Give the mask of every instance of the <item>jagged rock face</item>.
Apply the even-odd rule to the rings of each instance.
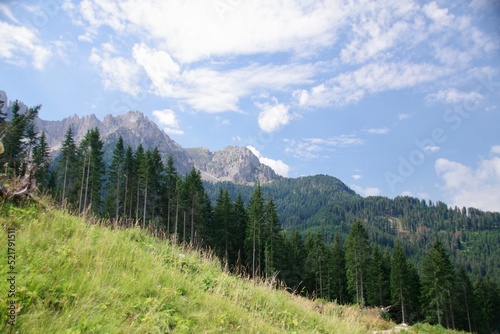
[[[140,112],[134,111],[118,116],[107,115],[102,122],[94,115],[80,117],[76,115],[59,121],[46,121],[39,119],[35,120],[39,131],[45,131],[48,143],[54,156],[58,155],[67,130],[71,125],[74,135],[74,139],[77,144],[81,141],[89,129],[98,128],[104,144],[105,160],[111,160],[112,152],[119,137],[123,138],[124,144],[130,146],[134,151],[141,143],[145,150],[157,147],[164,160],[169,154],[173,156],[176,168],[181,175],[186,174],[193,166],[200,171],[203,179],[210,181],[229,181],[241,184],[250,184],[259,181],[263,183],[269,182],[278,177],[276,173],[268,166],[261,164],[258,158],[247,148],[230,146],[220,151],[214,153],[205,148],[183,148],[166,134],[153,122]]]
[[[231,181],[240,184],[252,183],[258,180],[262,183],[268,182],[276,178],[275,172],[269,167],[260,163],[259,159],[246,147],[241,147],[229,146],[224,149],[216,152],[212,155],[212,161],[206,164],[206,172],[212,175],[222,181]]]

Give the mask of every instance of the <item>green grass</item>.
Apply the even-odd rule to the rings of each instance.
[[[90,223],[47,205],[33,204],[17,207],[0,201],[0,221],[3,229],[0,252],[5,258],[0,260],[0,271],[7,277],[7,227],[16,227],[16,304],[18,312],[14,327],[8,324],[7,310],[9,283],[3,277],[0,281],[1,324],[0,331],[26,333],[282,333],[371,333],[377,330],[389,329],[395,325],[382,320],[375,310],[367,310],[309,300],[272,287],[264,282],[259,283],[225,273],[217,260],[206,254],[194,251],[185,251],[164,240],[152,237],[138,229],[114,229]]]

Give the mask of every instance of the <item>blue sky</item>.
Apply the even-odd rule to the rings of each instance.
[[[106,114],[119,115],[131,110],[142,111],[183,147],[203,146],[215,151],[229,145],[248,146],[265,162],[282,175],[293,177],[322,173],[337,177],[363,196],[376,195],[388,196],[409,195],[455,205],[500,211],[500,5],[494,0],[452,1],[423,1],[401,0],[375,1],[316,1],[298,0],[276,1],[211,0],[207,1],[109,0],[0,1],[0,90],[6,91],[10,99],[19,99],[29,105],[42,104],[41,118],[50,120],[93,113],[102,119]]]

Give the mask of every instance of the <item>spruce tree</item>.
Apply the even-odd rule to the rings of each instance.
[[[35,174],[35,178],[39,187],[43,189],[47,187],[49,180],[49,173],[48,168],[50,161],[50,153],[48,145],[46,138],[45,132],[42,133],[38,141],[33,148],[33,163],[36,167],[37,170]]]
[[[236,272],[241,273],[242,268],[244,263],[246,263],[245,246],[244,248],[245,243],[246,229],[248,221],[248,213],[242,198],[241,193],[238,193],[234,206],[235,233],[233,241],[234,249],[236,253],[236,257],[235,266]]]
[[[350,300],[348,294],[347,281],[345,261],[345,252],[340,239],[340,233],[335,234],[331,255],[330,270],[332,274],[331,285],[330,292],[331,290],[330,299],[335,300],[340,304],[346,304]]]
[[[394,308],[397,308],[396,314],[398,315],[398,320],[403,323],[408,323],[408,309],[410,290],[409,292],[410,285],[409,281],[410,277],[410,271],[409,273],[408,263],[402,243],[398,239],[393,250],[391,261],[390,280],[391,303]]]
[[[279,268],[280,261],[279,256],[282,245],[282,240],[280,232],[279,219],[272,195],[264,207],[265,213],[263,231],[264,257],[264,268],[266,277],[271,277]]]
[[[251,268],[253,277],[260,276],[261,264],[262,246],[261,233],[264,220],[264,203],[261,190],[260,183],[258,183],[250,199],[248,210],[248,220],[246,230],[245,246],[247,255],[247,259]]]
[[[125,186],[125,150],[123,140],[124,139],[120,136],[116,142],[108,172],[108,189],[105,206],[106,206],[106,211],[110,218],[118,222],[123,212],[122,209],[124,201],[124,196],[123,194]]]
[[[349,290],[350,290],[354,297],[354,302],[359,305],[365,305],[365,294],[366,284],[369,274],[369,265],[371,256],[370,243],[369,237],[362,223],[358,221],[353,224],[346,240],[346,270]]]
[[[376,244],[372,251],[372,259],[370,267],[369,280],[367,295],[368,304],[381,307],[389,305],[390,293],[390,261],[387,261],[379,246]]]
[[[79,159],[76,145],[73,138],[73,132],[71,127],[69,127],[65,135],[61,151],[61,157],[56,167],[56,188],[57,198],[60,198],[62,207],[65,208],[67,203],[76,203],[78,199],[78,190],[77,186],[79,173],[78,161]]]
[[[224,259],[225,265],[225,270],[228,271],[230,266],[234,264],[234,253],[231,242],[234,238],[235,227],[234,223],[235,215],[234,207],[227,190],[220,188],[219,193],[214,210],[214,234],[212,240],[212,244],[219,257]]]
[[[449,256],[440,240],[436,240],[424,259],[422,263],[421,285],[423,301],[423,310],[426,316],[426,321],[429,322],[452,327],[453,317],[451,301],[451,293],[455,283],[455,271],[449,259]]]

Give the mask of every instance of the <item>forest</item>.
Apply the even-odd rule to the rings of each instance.
[[[50,194],[57,205],[77,215],[93,215],[108,219],[118,226],[136,226],[161,232],[178,244],[215,252],[227,271],[239,275],[273,279],[286,285],[290,292],[344,304],[355,304],[365,307],[379,307],[382,316],[403,323],[426,322],[471,332],[490,333],[500,330],[500,288],[497,276],[500,238],[500,215],[471,208],[449,208],[443,203],[429,203],[414,198],[402,197],[392,200],[380,197],[361,198],[336,178],[324,176],[278,180],[269,185],[239,186],[226,183],[214,184],[203,183],[199,172],[193,168],[187,175],[179,175],[170,156],[164,162],[157,149],[145,150],[141,145],[135,149],[125,145],[120,137],[116,143],[109,164],[104,160],[103,143],[97,128],[89,130],[81,142],[74,142],[72,128],[67,129],[59,157],[51,161],[45,134],[37,132],[34,122],[40,105],[21,114],[17,100],[13,105],[11,120],[0,114],[0,130],[4,151],[0,158],[3,167],[1,184],[7,186],[9,179],[26,176],[33,179],[39,191]]]

